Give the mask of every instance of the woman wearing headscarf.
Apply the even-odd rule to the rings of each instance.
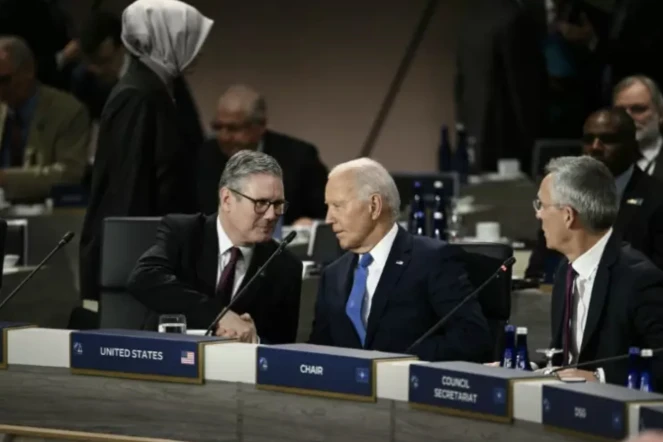
[[[80,288],[83,299],[98,299],[99,293],[98,286],[100,270],[100,243],[104,218],[112,216],[159,216],[171,213],[195,213],[194,198],[193,162],[195,157],[194,147],[186,144],[178,130],[176,106],[173,96],[172,82],[188,68],[199,53],[214,22],[188,4],[175,0],[137,0],[125,9],[122,16],[122,40],[132,57],[126,72],[112,90],[101,116],[88,207],[81,236],[80,255]]]

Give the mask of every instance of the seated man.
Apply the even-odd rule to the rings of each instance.
[[[310,343],[315,344],[368,349],[392,352],[402,352],[473,291],[459,253],[444,243],[430,238],[412,235],[397,225],[400,203],[400,198],[394,181],[384,167],[370,159],[362,158],[338,165],[329,175],[325,195],[328,206],[327,222],[331,223],[342,248],[348,252],[324,270],[321,276]],[[487,322],[477,301],[472,299],[459,309],[439,331],[412,350],[422,360],[450,360],[483,361],[491,355],[491,339]]]
[[[277,245],[271,238],[278,219],[286,211],[288,204],[284,199],[281,168],[273,158],[265,154],[251,151],[242,151],[229,159],[219,184],[219,212],[212,215],[169,215],[164,217],[158,229],[156,243],[139,260],[129,280],[129,291],[148,308],[160,314],[185,314],[189,329],[206,329],[218,314],[247,283],[276,249]],[[286,249],[272,261],[270,265],[218,324],[216,335],[238,338],[247,342],[286,343],[295,341],[298,325],[302,270],[302,264]]]
[[[4,189],[6,200],[42,201],[49,196],[53,186],[60,184],[79,184],[84,174],[90,127],[90,120],[84,107],[73,97],[63,92],[38,83],[35,74],[35,63],[32,53],[24,41],[17,37],[1,37],[0,45],[0,187]]]
[[[628,242],[636,249],[644,253],[654,264],[663,270],[663,193],[661,189],[663,185],[636,166],[639,155],[634,122],[624,110],[615,108],[598,110],[588,117],[583,130],[584,154],[594,157],[606,165],[614,177],[620,203],[614,227],[615,235],[620,235],[623,240]],[[539,277],[544,273],[545,261],[557,253],[546,249],[545,239],[540,231],[538,242],[532,253],[526,275],[532,277]]]
[[[541,183],[535,205],[537,218],[541,220],[548,247],[561,252],[565,258],[556,274],[551,303],[551,347],[564,350],[553,362],[559,366],[627,354],[630,347],[655,348],[663,346],[663,273],[641,253],[622,243],[612,228],[617,216],[617,192],[614,178],[606,166],[593,158],[583,157],[562,157],[551,161],[546,168],[547,174]],[[628,361],[624,359],[582,369],[569,369],[559,372],[560,376],[582,377],[589,381],[601,381],[626,386]],[[663,365],[660,356],[655,356],[652,370],[654,388],[660,392],[663,387]]]
[[[215,211],[217,200],[216,193],[211,191],[230,156],[242,149],[249,149],[264,152],[274,157],[282,167],[285,192],[290,202],[290,208],[284,217],[284,224],[310,225],[312,219],[323,219],[325,214],[324,193],[327,171],[319,157],[316,147],[308,143],[267,129],[267,108],[265,98],[252,89],[241,85],[234,85],[223,93],[218,102],[216,117],[212,125],[217,137],[209,140],[201,147],[196,171],[198,179],[198,199],[199,209],[206,214]]]

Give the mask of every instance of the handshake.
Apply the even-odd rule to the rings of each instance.
[[[253,320],[248,313],[238,315],[230,309],[220,321],[217,325],[214,335],[226,338],[237,339],[241,342],[250,343],[258,343],[259,341],[256,328]]]

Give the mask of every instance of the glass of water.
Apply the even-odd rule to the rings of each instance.
[[[186,319],[185,315],[179,314],[170,314],[166,315],[160,315],[159,319],[158,330],[159,333],[167,333],[186,334],[187,327],[186,323]]]

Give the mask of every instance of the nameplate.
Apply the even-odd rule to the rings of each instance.
[[[6,369],[8,365],[8,334],[10,330],[31,327],[33,326],[27,323],[5,322],[0,321],[0,331],[1,335],[0,344],[0,369]]]
[[[365,350],[322,346],[307,344],[284,344],[286,345],[262,346],[257,347],[256,388],[263,389],[327,397],[363,401],[376,401],[376,392],[377,364],[385,361],[414,360],[414,356]]]
[[[75,331],[70,334],[70,365],[72,374],[97,375],[138,379],[193,383],[203,383],[204,349],[205,345],[220,344],[233,341],[224,338],[193,335],[160,333],[149,331],[119,330],[110,329],[106,330]]]
[[[466,362],[439,362],[427,364],[410,364],[409,369],[409,402],[413,407],[460,416],[502,422],[511,422],[513,418],[513,382],[551,379],[536,373],[488,366]]]
[[[640,407],[639,431],[652,430],[663,430],[663,405],[659,406],[646,406]]]
[[[542,423],[551,429],[593,436],[601,438],[621,440],[628,436],[629,420],[629,414],[628,409],[630,404],[663,401],[663,395],[653,394],[615,385],[587,382],[585,383],[562,383],[551,385],[544,385],[542,389]]]

